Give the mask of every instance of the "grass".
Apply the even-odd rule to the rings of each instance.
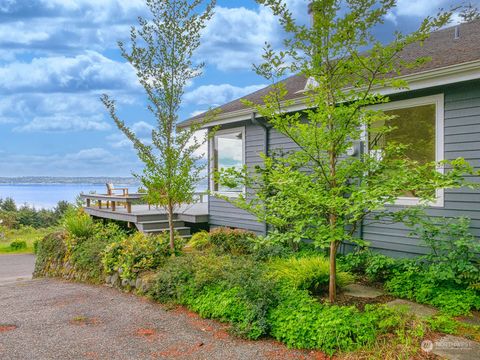
[[[19,229],[10,229],[0,228],[0,254],[14,254],[33,253],[34,251],[33,244],[36,240],[40,240],[49,233],[55,230],[54,228],[45,228],[37,229],[30,227],[23,227]],[[10,244],[14,241],[25,241],[28,247],[21,249],[15,250],[10,247]]]

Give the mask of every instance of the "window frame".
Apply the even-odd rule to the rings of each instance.
[[[213,174],[215,161],[215,151],[216,137],[219,135],[226,134],[242,132],[242,166],[245,166],[246,162],[246,138],[245,136],[246,132],[245,126],[240,126],[238,127],[228,128],[219,130],[215,132],[214,136],[212,136],[209,143],[210,145],[209,173],[209,184],[210,190],[213,194],[217,194],[225,196],[232,198],[239,197],[240,194],[246,194],[246,189],[244,185],[241,191],[218,191],[214,190],[215,186],[215,182]]]
[[[444,160],[444,93],[420,97],[403,100],[392,101],[388,103],[369,106],[369,109],[387,111],[408,108],[418,106],[434,104],[436,117],[435,122],[435,161],[439,162]],[[393,205],[408,206],[420,205],[420,198],[406,197],[398,197]],[[426,204],[432,207],[444,207],[444,189],[436,189],[436,199]],[[367,152],[369,151],[368,130],[364,129],[365,148]],[[438,166],[437,171],[444,175],[444,166]]]

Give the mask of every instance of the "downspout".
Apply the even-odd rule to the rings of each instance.
[[[253,125],[257,125],[263,128],[264,130],[264,153],[267,157],[268,156],[269,150],[269,135],[271,126],[269,126],[267,122],[263,119],[258,119],[255,112],[252,112],[251,117],[251,122]],[[266,222],[264,223],[265,231],[264,229],[265,236],[268,232],[268,226]]]
[[[252,112],[251,117],[251,124],[261,126],[264,130],[264,152],[266,156],[268,156],[269,150],[269,134],[271,126],[269,126],[267,122],[265,120],[257,118],[257,114],[254,112]]]

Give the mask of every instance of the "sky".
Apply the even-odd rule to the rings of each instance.
[[[0,177],[29,176],[127,176],[142,169],[131,146],[115,126],[98,98],[105,92],[117,100],[120,117],[142,138],[147,139],[155,121],[145,109],[145,97],[132,69],[121,56],[117,44],[117,40],[128,40],[130,26],[136,25],[138,16],[150,17],[143,0],[0,0]],[[267,82],[252,71],[252,64],[260,64],[263,45],[267,41],[275,47],[280,46],[282,32],[275,17],[269,11],[252,0],[218,0],[214,16],[203,33],[201,46],[195,55],[195,61],[204,61],[206,66],[201,77],[197,78],[186,88],[180,115],[181,121],[209,108],[238,98],[265,86]],[[395,30],[409,32],[414,30],[425,16],[434,15],[439,9],[461,4],[462,0],[398,0],[398,7],[388,15],[384,26],[377,36],[385,41],[389,40],[384,36]],[[298,20],[308,22],[307,0],[286,0]]]

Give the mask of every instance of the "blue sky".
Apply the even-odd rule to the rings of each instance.
[[[120,57],[116,41],[128,39],[129,27],[136,24],[137,15],[148,16],[143,0],[0,0],[0,176],[127,176],[141,168],[134,152],[109,118],[98,97],[103,93],[108,93],[118,101],[121,117],[142,137],[147,137],[154,121],[145,110],[144,97],[130,66]],[[281,32],[275,19],[268,10],[257,5],[254,0],[219,0],[215,15],[205,31],[202,45],[196,55],[197,59],[207,64],[202,77],[198,78],[187,88],[181,113],[182,120],[213,105],[218,105],[242,96],[264,86],[265,80],[255,75],[251,69],[252,63],[260,63],[263,44],[267,41],[278,47]],[[414,30],[424,16],[435,14],[440,7],[446,8],[462,2],[447,0],[398,0],[398,8],[387,17],[384,29],[379,34],[380,38],[395,29],[405,32]],[[307,21],[307,0],[287,0],[297,18]]]

